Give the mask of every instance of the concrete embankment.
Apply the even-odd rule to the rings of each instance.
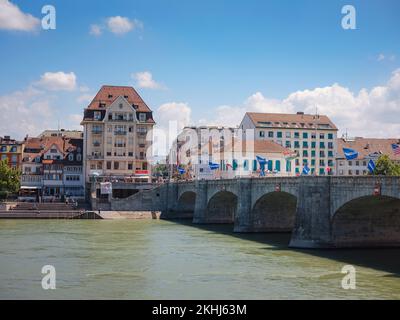
[[[13,211],[0,211],[0,219],[101,219],[103,218],[93,211],[33,211]]]
[[[102,219],[113,220],[134,219],[159,219],[161,213],[157,211],[100,211],[100,215]]]

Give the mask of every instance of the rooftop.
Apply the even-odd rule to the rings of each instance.
[[[246,114],[254,124],[257,128],[279,128],[302,129],[306,129],[337,130],[337,128],[331,120],[327,116],[323,115],[318,115],[304,114],[303,112],[299,112],[295,114],[271,113],[260,113],[248,112]]]
[[[391,145],[400,142],[400,139],[383,139],[369,138],[355,137],[357,138],[349,139],[341,138],[337,139],[338,153],[338,157],[344,159],[345,157],[343,152],[343,148],[349,148],[357,151],[359,154],[357,159],[364,159],[374,157],[379,157],[380,154],[385,154],[389,156],[391,160],[395,160],[400,161],[400,155],[394,155]]]

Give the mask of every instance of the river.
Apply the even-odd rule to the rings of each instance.
[[[231,225],[215,226],[199,226],[188,223],[157,220],[0,220],[0,299],[350,299],[400,299],[400,249],[348,250],[295,250],[287,248],[290,234],[233,234]],[[41,284],[42,277],[41,270],[44,265],[54,265],[56,272],[56,290],[43,290]],[[352,264],[356,269],[356,290],[344,290],[340,284],[344,276],[341,272],[343,265]]]

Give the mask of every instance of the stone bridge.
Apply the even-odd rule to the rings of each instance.
[[[352,177],[305,177],[249,178],[242,178],[230,180],[218,180],[172,183],[166,184],[149,191],[144,191],[125,199],[113,200],[111,206],[113,210],[161,210],[163,219],[192,218],[194,223],[231,223],[235,232],[292,232],[290,246],[306,248],[351,247],[392,246],[400,246],[400,177],[380,177],[374,176]]]

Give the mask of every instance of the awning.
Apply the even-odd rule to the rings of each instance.
[[[42,187],[28,186],[21,186],[20,189],[33,190],[42,189]]]

